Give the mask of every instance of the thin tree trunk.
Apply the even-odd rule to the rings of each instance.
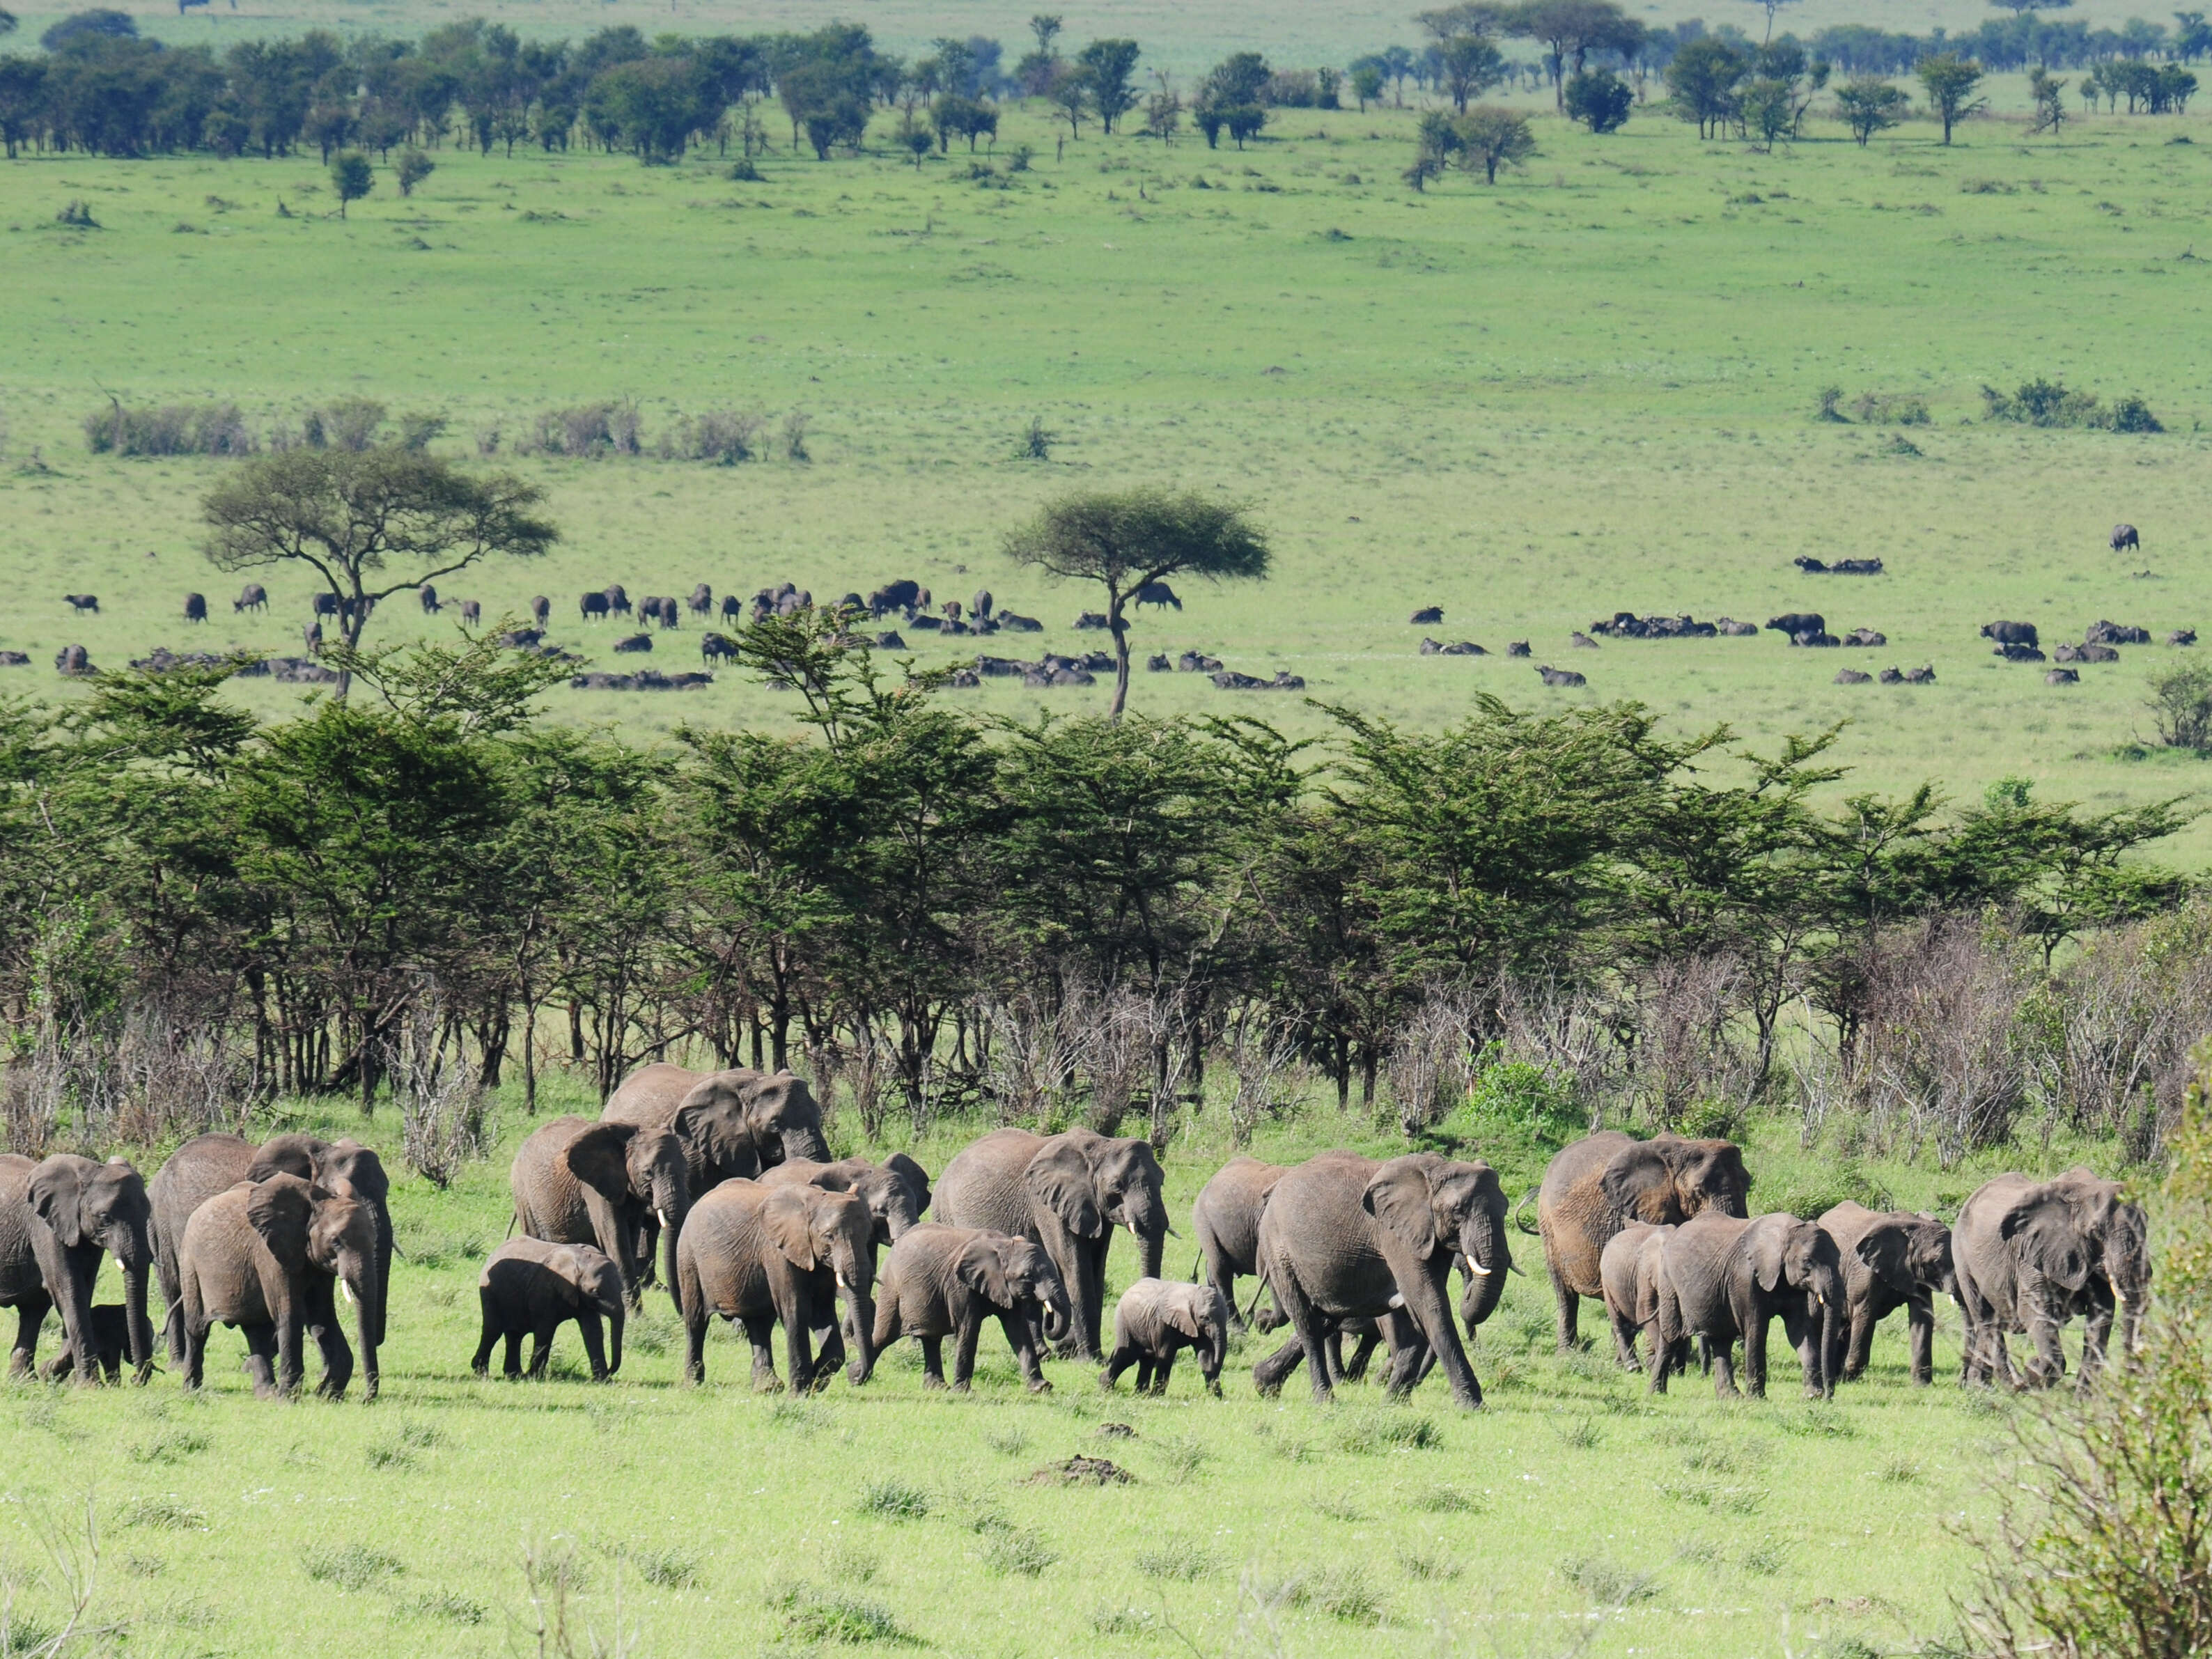
[[[1127,624],[1124,612],[1126,597],[1116,589],[1109,586],[1109,626],[1114,640],[1116,659],[1115,690],[1109,711],[1109,720],[1117,724],[1121,721],[1126,705],[1130,678],[1130,653],[1127,638]]]

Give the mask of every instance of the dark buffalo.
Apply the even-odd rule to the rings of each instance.
[[[1409,617],[1410,625],[1439,625],[1443,620],[1443,611],[1441,606],[1431,605],[1418,610]]]
[[[326,592],[319,592],[313,597],[313,613],[318,617],[339,616],[343,609],[338,595]]]
[[[896,630],[884,630],[875,636],[875,647],[880,649],[898,650],[906,648],[902,636]]]
[[[1869,648],[1877,648],[1887,645],[1886,635],[1877,630],[1863,627],[1855,629],[1843,637],[1842,644],[1846,647]]]
[[[2136,626],[2118,624],[2100,618],[2085,629],[2084,641],[2088,644],[2111,646],[2153,643],[2149,630]]]
[[[2038,630],[2034,624],[2022,622],[1996,621],[1984,625],[1980,630],[1981,636],[1993,640],[2000,646],[2021,645],[2033,647],[2040,644]]]
[[[2061,644],[2054,648],[2053,657],[2058,663],[2109,663],[2119,660],[2119,652],[2112,646],[2096,643],[2086,643],[2080,645]]]
[[[1861,684],[1871,683],[1875,677],[1864,672],[1850,668],[1840,669],[1834,678],[1834,683],[1839,684]]]
[[[1141,585],[1135,592],[1133,602],[1139,608],[1148,605],[1163,609],[1171,607],[1179,611],[1182,609],[1182,603],[1169,585],[1163,581],[1150,581]]]
[[[617,583],[607,586],[604,592],[609,611],[613,614],[627,615],[632,612],[632,605],[623,585]]]
[[[208,614],[206,599],[204,594],[198,592],[188,592],[185,597],[184,609],[184,619],[189,623],[205,623]]]
[[[549,626],[551,605],[548,596],[539,595],[533,598],[530,608],[534,623],[542,630]]]
[[[1723,617],[1717,620],[1714,625],[1716,633],[1721,636],[1739,637],[1753,637],[1759,631],[1756,625],[1745,622],[1739,622],[1729,617]]]
[[[1547,687],[1563,688],[1586,686],[1587,678],[1578,672],[1554,668],[1549,665],[1540,665],[1536,670]]]
[[[1103,613],[1091,611],[1083,611],[1073,626],[1079,631],[1100,631],[1108,629],[1109,626],[1109,617]]]
[[[265,611],[268,602],[265,588],[259,583],[250,583],[244,586],[239,598],[234,601],[234,614],[249,611]]]
[[[1001,627],[1009,631],[1035,633],[1042,631],[1042,624],[1037,619],[1017,613],[1000,612],[998,620]]]
[[[582,618],[586,621],[606,618],[610,611],[610,603],[605,592],[591,592],[581,595],[580,608]]]
[[[1173,659],[1164,653],[1156,653],[1147,657],[1146,668],[1148,672],[1172,672],[1174,667]]]
[[[619,653],[650,653],[653,647],[651,635],[639,632],[617,641],[613,647],[614,651]]]
[[[713,661],[726,659],[734,659],[738,652],[735,643],[722,633],[709,630],[702,634],[701,643],[701,654],[703,661]]]
[[[978,590],[973,596],[970,605],[971,615],[978,618],[988,620],[993,616],[994,597],[989,590]]]
[[[100,604],[96,596],[90,594],[67,594],[64,596],[65,602],[79,613],[89,611],[97,615],[100,611]]]
[[[1792,637],[1803,633],[1822,634],[1826,632],[1825,617],[1818,613],[1785,613],[1770,619],[1765,627]]]
[[[418,591],[422,611],[426,614],[435,614],[441,611],[442,605],[434,586],[426,583]]]
[[[2192,647],[2197,641],[2197,635],[2194,629],[2184,629],[2174,630],[2167,635],[2166,642],[2169,647]]]
[[[2078,684],[2080,678],[2078,671],[2071,668],[2059,667],[2047,671],[2045,678],[2046,684],[2052,685]]]
[[[517,629],[503,632],[497,639],[497,643],[505,648],[535,650],[542,642],[544,636],[542,630],[532,629]]]
[[[2114,526],[2110,535],[2110,548],[2114,552],[2130,550],[2139,550],[2140,544],[2139,532],[2132,524],[2121,523]]]
[[[720,616],[725,622],[738,623],[744,616],[744,605],[734,593],[725,595],[720,603]]]
[[[689,608],[694,615],[703,617],[711,614],[713,601],[712,591],[709,584],[702,581],[696,585],[690,597]]]
[[[1530,642],[1526,641],[1510,641],[1506,651],[1509,658],[1528,658],[1533,654]]]
[[[1992,653],[2009,661],[2022,662],[2041,662],[2045,660],[2045,653],[2034,646],[2014,642],[2008,642],[1996,647]]]
[[[55,662],[58,672],[69,677],[88,677],[96,672],[90,660],[87,648],[80,644],[72,644],[56,653]]]
[[[481,624],[481,605],[479,601],[473,599],[460,601],[461,619],[465,626],[474,628]]]
[[[873,616],[879,619],[893,611],[906,611],[914,610],[921,603],[923,590],[919,583],[911,580],[902,579],[883,585],[868,596],[867,605]]]
[[[1574,648],[1601,649],[1596,641],[1580,631],[1575,631],[1571,634],[1571,647]]]

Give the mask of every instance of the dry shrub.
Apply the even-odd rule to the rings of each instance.
[[[487,1157],[495,1136],[487,1096],[478,1079],[471,1075],[457,1042],[448,1044],[449,1031],[440,1000],[433,993],[416,999],[386,1049],[383,1068],[401,1115],[403,1158],[407,1166],[443,1191],[469,1163]]]
[[[131,408],[117,403],[85,418],[83,428],[91,453],[134,458],[196,455],[233,457],[253,453],[257,444],[239,409],[231,404]]]
[[[1234,1009],[1223,1032],[1222,1047],[1237,1083],[1229,1111],[1233,1142],[1241,1148],[1249,1145],[1258,1124],[1279,1102],[1283,1080],[1297,1059],[1298,1046],[1295,1033],[1265,1003],[1249,1000]]]
[[[1759,1092],[1765,1079],[1755,1044],[1741,1040],[1750,980],[1738,960],[1724,955],[1657,962],[1643,971],[1634,986],[1637,1040],[1630,1088],[1642,1119],[1658,1128],[1711,1130],[1741,1117]]]
[[[757,458],[764,417],[749,411],[727,409],[708,410],[679,422],[672,434],[662,440],[662,453],[666,458],[701,461],[720,465],[732,465]]]
[[[1402,1023],[1387,1053],[1387,1071],[1401,1133],[1411,1136],[1437,1123],[1465,1101],[1473,1074],[1474,1053],[1469,1036],[1474,1013],[1472,999],[1461,988],[1434,984]]]
[[[544,411],[536,417],[531,435],[523,446],[529,452],[578,459],[591,459],[607,454],[638,454],[641,447],[639,413],[634,401],[625,399]]]
[[[2087,1135],[2118,1138],[2131,1162],[2148,1159],[2179,1113],[2184,1096],[2194,1075],[2190,1048],[2212,1028],[2212,908],[2200,901],[2172,915],[2097,938],[2062,969],[2037,1005],[2045,1040],[2045,1089],[2056,1115]]]
[[[155,1146],[213,1131],[242,1132],[266,1090],[251,1045],[221,1025],[170,1016],[156,1006],[131,1005],[113,1019],[69,1027],[44,1021],[0,1080],[0,1124],[7,1150],[37,1158],[58,1149],[103,1154],[115,1145]]]
[[[1576,1099],[1589,1105],[1593,1133],[1600,1127],[1601,1105],[1625,1085],[1626,1054],[1616,1036],[1623,1023],[1620,1011],[1588,990],[1564,986],[1553,980],[1501,979],[1492,994],[1496,1059],[1534,1066],[1563,1081]]]
[[[310,410],[302,422],[302,440],[307,447],[362,453],[374,446],[388,412],[386,405],[374,400],[362,398],[342,398],[325,408]]]
[[[1088,1003],[1085,1021],[1077,1034],[1077,1053],[1089,1096],[1086,1120],[1095,1133],[1116,1135],[1139,1093],[1148,1087],[1155,1058],[1156,1010],[1152,1001],[1127,989],[1118,989]]]

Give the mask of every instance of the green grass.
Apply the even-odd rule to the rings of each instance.
[[[1246,498],[1274,534],[1279,571],[1266,586],[1188,593],[1186,611],[1142,619],[1141,652],[1202,648],[1251,673],[1300,672],[1314,696],[1426,725],[1465,713],[1473,696],[1642,698],[1685,728],[1726,720],[1759,744],[1846,719],[1847,789],[1937,782],[1968,798],[2005,775],[2032,779],[2040,795],[2108,805],[2201,787],[2202,763],[2142,751],[2143,679],[2165,647],[2132,648],[2064,691],[1989,655],[1980,623],[2014,617],[2068,638],[2099,616],[2164,630],[2203,625],[2207,354],[2206,144],[2167,144],[2205,119],[2100,118],[2029,143],[2016,122],[1976,122],[1946,151],[1917,125],[1862,151],[1826,127],[1770,156],[1645,115],[1607,140],[1544,118],[1540,158],[1492,191],[1458,178],[1423,197],[1401,185],[1412,112],[1288,112],[1250,152],[1087,137],[1056,164],[1042,121],[1012,114],[1000,149],[1039,144],[1038,167],[986,190],[965,177],[969,160],[766,161],[763,183],[732,185],[712,156],[658,170],[617,156],[453,154],[411,201],[383,185],[343,224],[313,161],[30,160],[0,170],[0,220],[17,326],[0,333],[0,500],[15,593],[0,641],[33,657],[0,684],[67,696],[48,664],[71,641],[111,666],[155,645],[290,648],[307,615],[307,584],[279,574],[269,617],[232,617],[234,586],[197,556],[196,501],[223,463],[88,457],[77,423],[102,401],[236,399],[258,425],[348,393],[451,416],[457,451],[475,429],[581,400],[635,395],[651,432],[720,404],[813,415],[811,463],[515,462],[547,488],[567,541],[543,566],[491,568],[441,584],[495,616],[550,594],[559,642],[606,654],[614,630],[576,623],[575,594],[619,579],[635,594],[798,581],[823,598],[912,574],[945,599],[986,586],[1049,629],[995,642],[1004,654],[1096,645],[1070,626],[1089,597],[1012,571],[998,538],[1054,491],[1136,481],[1183,483]],[[1802,608],[1888,634],[1881,651],[1797,652],[1774,636],[1568,648],[1568,633],[1620,608],[1753,619]],[[1978,391],[2043,374],[2111,397],[2140,391],[2171,429],[2151,439],[1986,423]],[[694,695],[550,694],[555,714],[653,734],[680,721],[785,723],[789,700],[728,674]],[[1139,675],[1135,703],[1151,711],[1255,709],[1304,732],[1325,723],[1295,697],[1231,697],[1194,675]],[[1895,454],[1895,429],[1813,418],[1826,385],[1926,398],[1934,419]],[[1104,690],[1038,693],[997,680],[965,699],[1005,714],[1103,708]],[[1514,639],[1589,675],[1587,693],[1547,693],[1503,647]],[[1884,556],[1892,574],[1874,580],[1801,576],[1795,554]],[[1835,686],[1837,668],[1926,664],[1936,687]],[[1422,632],[1484,643],[1490,659],[1419,657]],[[1060,435],[1050,462],[1015,458],[1032,416]],[[2115,560],[2105,534],[2121,518],[2142,527],[2145,552]],[[186,588],[210,594],[214,620],[191,635],[178,617]],[[70,198],[93,203],[99,232],[51,223]],[[652,661],[689,667],[698,631],[687,624]],[[108,614],[77,620],[58,596],[90,589]],[[239,694],[271,709],[303,694],[264,682]],[[396,606],[372,637],[399,638],[425,624]],[[951,660],[957,642],[910,638],[923,664]],[[2194,864],[2212,844],[2200,827],[2172,853]],[[1403,619],[1433,601],[1447,620],[1426,631]]]
[[[1371,1382],[1319,1408],[1299,1378],[1274,1401],[1255,1397],[1249,1368],[1273,1339],[1239,1345],[1215,1401],[1187,1367],[1163,1400],[1101,1393],[1091,1371],[1054,1361],[1054,1394],[1030,1398],[996,1329],[986,1334],[972,1396],[923,1392],[915,1344],[890,1351],[863,1391],[836,1379],[817,1399],[753,1394],[744,1341],[717,1325],[702,1389],[681,1384],[682,1343],[629,1349],[616,1383],[585,1382],[574,1331],[563,1332],[548,1383],[473,1379],[477,1261],[506,1227],[506,1161],[526,1122],[510,1104],[501,1152],[441,1194],[403,1176],[392,1197],[401,1246],[380,1402],[256,1402],[234,1332],[211,1338],[207,1391],[187,1399],[166,1370],[145,1390],[0,1386],[0,1441],[15,1453],[0,1557],[24,1582],[22,1611],[52,1622],[37,1535],[94,1500],[105,1552],[94,1613],[151,1650],[350,1653],[367,1619],[409,1651],[495,1656],[536,1624],[531,1594],[605,1641],[620,1622],[653,1657],[909,1644],[949,1653],[1155,1652],[1178,1631],[1209,1654],[1274,1641],[1292,1653],[1399,1654],[1465,1647],[1563,1654],[1598,1615],[1589,1653],[1772,1651],[1777,1643],[1865,1641],[1876,1651],[1944,1637],[1967,1559],[1948,1522],[1985,1513],[1981,1487],[2015,1406],[1955,1389],[1956,1326],[1938,1332],[1936,1388],[1911,1388],[1901,1325],[1882,1329],[1868,1381],[1808,1405],[1779,1349],[1770,1400],[1720,1404],[1694,1373],[1654,1401],[1599,1348],[1559,1359],[1534,1241],[1514,1237],[1523,1267],[1472,1351],[1487,1408],[1460,1413],[1433,1377],[1408,1405],[1390,1405]],[[1268,1129],[1257,1152],[1294,1159],[1333,1145],[1390,1150],[1368,1121],[1320,1104]],[[1169,1196],[1178,1214],[1230,1150],[1209,1112],[1170,1149]],[[1904,1204],[1929,1205],[2027,1152],[1953,1170],[1869,1164]],[[1778,1121],[1752,1136],[1754,1197],[1818,1161]],[[1035,1479],[1076,1455],[1109,1459],[1132,1479],[1107,1486]],[[913,1150],[935,1170],[973,1131],[954,1123]],[[334,1131],[356,1120],[309,1107],[289,1121]],[[336,1601],[344,1616],[300,1621],[301,1595]],[[1110,1261],[1111,1293],[1135,1271],[1126,1245]],[[653,1291],[647,1319],[674,1328],[664,1292]]]

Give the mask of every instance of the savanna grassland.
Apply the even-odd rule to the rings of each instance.
[[[641,402],[647,437],[708,406],[809,414],[808,459],[736,465],[500,458],[546,486],[564,544],[543,564],[489,567],[443,585],[497,615],[551,594],[559,643],[605,654],[610,632],[576,624],[575,594],[618,580],[637,592],[752,589],[788,578],[824,597],[910,574],[945,599],[988,586],[1069,651],[1084,592],[1036,586],[999,556],[999,537],[1045,497],[1072,486],[1161,480],[1221,490],[1255,505],[1279,556],[1266,586],[1196,592],[1134,636],[1139,651],[1200,648],[1249,673],[1299,672],[1314,696],[1426,725],[1452,719],[1479,690],[1533,701],[1540,690],[1507,641],[1589,673],[1589,698],[1643,698],[1686,726],[1727,721],[1759,744],[1848,718],[1849,786],[1899,789],[1927,776],[1965,797],[2008,775],[2052,797],[2114,805],[2195,788],[2197,767],[2141,757],[2147,647],[2054,690],[2034,666],[1993,661],[1978,625],[2004,616],[2068,639],[2100,616],[2164,631],[2202,623],[2207,349],[2203,122],[2118,118],[2076,122],[2054,143],[2002,119],[1970,123],[1948,150],[1917,124],[1862,150],[1832,127],[1767,155],[1648,116],[1608,138],[1542,119],[1540,156],[1489,190],[1455,175],[1424,195],[1403,185],[1413,113],[1284,111],[1249,151],[1086,134],[1059,159],[1042,118],[1009,114],[994,159],[799,161],[779,149],[744,183],[712,155],[664,169],[599,155],[438,153],[439,172],[405,200],[386,173],[345,221],[312,161],[31,159],[0,169],[0,222],[17,324],[0,336],[8,440],[0,476],[12,586],[0,644],[33,653],[15,684],[52,692],[52,652],[75,641],[109,664],[156,646],[288,647],[307,616],[305,585],[279,572],[268,617],[232,618],[233,584],[199,558],[197,501],[224,462],[116,460],[87,455],[78,423],[112,394],[131,403],[234,400],[258,427],[346,394],[449,415],[454,450],[495,423],[508,450],[538,410],[627,395]],[[1619,609],[1750,618],[1802,609],[1888,635],[1882,651],[1798,652],[1776,636],[1568,647],[1567,634]],[[2141,393],[2168,429],[2152,437],[1989,423],[1978,392],[2044,374],[2105,396]],[[674,698],[557,693],[556,713],[642,728],[784,718],[775,696],[726,673],[711,690]],[[1826,386],[1925,398],[1933,424],[1901,429],[1814,418]],[[1490,659],[1421,659],[1407,614],[1431,602]],[[1202,676],[1139,676],[1138,706],[1162,712],[1224,706]],[[1934,687],[1832,685],[1838,667],[1934,665]],[[1884,557],[1874,580],[1799,575],[1795,555]],[[1301,732],[1322,722],[1292,697],[1264,698],[1263,712]],[[2105,532],[2120,518],[2142,526],[2142,556],[2111,556]],[[1057,435],[1048,462],[1016,459],[1033,417]],[[994,684],[969,696],[1011,714],[1042,696]],[[210,593],[214,621],[191,631],[178,618],[186,589]],[[661,640],[658,666],[689,659],[696,627]],[[104,615],[77,621],[59,594],[98,592]],[[70,198],[90,204],[97,231],[53,222]],[[922,663],[951,659],[957,642],[909,639]],[[424,625],[392,607],[372,640]],[[1053,708],[1089,708],[1104,691],[1049,693]]]
[[[88,1494],[100,1522],[99,1589],[91,1613],[128,1653],[531,1653],[564,1584],[575,1650],[673,1656],[872,1650],[988,1656],[1090,1653],[1841,1656],[1916,1651],[1948,1636],[1970,1558],[1954,1528],[1987,1516],[1985,1488],[2014,1406],[1955,1386],[1956,1318],[1938,1331],[1936,1387],[1912,1388],[1899,1322],[1885,1326],[1867,1379],[1808,1406],[1779,1341],[1771,1398],[1720,1406],[1694,1370],[1658,1401],[1613,1367],[1594,1304],[1583,1320],[1600,1346],[1561,1360],[1536,1241],[1515,1235],[1521,1277],[1471,1348],[1487,1409],[1458,1413],[1436,1379],[1395,1407],[1370,1380],[1316,1407],[1300,1375],[1275,1401],[1256,1399],[1249,1368],[1273,1340],[1247,1340],[1212,1401],[1187,1363],[1162,1401],[1102,1395],[1088,1369],[1048,1363],[1052,1395],[1028,1397],[996,1328],[987,1333],[972,1395],[924,1395],[913,1343],[889,1351],[865,1390],[837,1379],[816,1400],[752,1394],[744,1341],[717,1324],[701,1390],[681,1384],[682,1328],[659,1288],[631,1322],[619,1380],[592,1385],[571,1327],[543,1385],[471,1379],[477,1266],[507,1227],[507,1158],[528,1122],[509,1106],[503,1146],[441,1194],[401,1169],[389,1115],[366,1137],[386,1148],[399,1249],[379,1402],[258,1404],[234,1366],[244,1346],[227,1329],[211,1336],[205,1394],[186,1399],[166,1370],[142,1391],[12,1387],[0,1393],[0,1435],[12,1449],[1,1539],[21,1584],[18,1613],[53,1629],[54,1588],[35,1540],[50,1524],[81,1540]],[[1754,1210],[1885,1188],[1899,1206],[1954,1205],[1989,1170],[1808,1159],[1780,1129],[1751,1139]],[[1278,1121],[1254,1150],[1286,1162],[1337,1144],[1390,1155],[1403,1144],[1324,1105]],[[1168,1194],[1181,1231],[1199,1186],[1231,1152],[1218,1109],[1188,1123],[1168,1157]],[[1547,1147],[1507,1126],[1463,1115],[1441,1126],[1439,1143],[1486,1153],[1520,1185],[1539,1172]],[[1134,1479],[1101,1489],[1032,1480],[1077,1454],[1109,1459]],[[912,1147],[935,1173],[972,1132],[963,1126]],[[359,1133],[358,1118],[306,1112],[289,1124]],[[1109,1296],[1136,1273],[1126,1243],[1110,1261]],[[858,1146],[849,1119],[830,1133],[840,1154]]]

